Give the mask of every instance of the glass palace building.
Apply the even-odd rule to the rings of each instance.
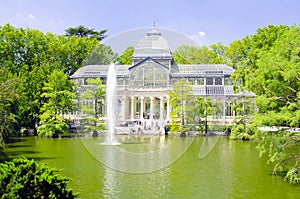
[[[165,124],[171,121],[170,114],[172,110],[169,99],[169,93],[172,89],[173,84],[182,79],[190,82],[193,89],[193,95],[218,100],[221,104],[221,113],[217,120],[223,123],[231,123],[235,113],[232,109],[233,99],[241,97],[242,93],[234,93],[233,87],[231,83],[230,77],[234,71],[233,68],[222,64],[199,64],[183,65],[175,63],[167,39],[160,34],[155,28],[144,36],[137,44],[134,49],[134,53],[132,57],[132,65],[116,65],[117,73],[118,112],[117,117],[118,121],[139,120],[160,121]],[[86,84],[86,79],[91,78],[100,78],[104,84],[106,84],[108,65],[87,65],[77,70],[71,77],[81,88],[88,87]],[[83,113],[77,111],[73,117],[79,120]],[[88,101],[84,100],[79,103],[93,105],[93,101]],[[248,92],[246,95],[251,96],[255,96]],[[105,112],[105,106],[102,111]]]

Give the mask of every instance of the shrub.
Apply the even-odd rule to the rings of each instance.
[[[33,160],[29,160],[25,158],[19,158],[11,161],[0,164],[0,195],[3,199],[10,198],[65,198],[63,199],[75,198],[77,194],[74,194],[72,190],[66,188],[69,181],[69,179],[58,174],[56,169],[51,168],[44,164],[37,162]]]
[[[170,132],[171,130],[171,125],[169,124],[165,126],[165,130],[166,132]]]
[[[287,173],[284,179],[286,181],[292,184],[300,184],[300,178],[299,169],[300,167],[292,167]]]

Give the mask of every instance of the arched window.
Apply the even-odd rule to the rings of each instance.
[[[220,77],[216,77],[215,80],[215,85],[222,85],[222,78]]]
[[[137,88],[155,88],[166,87],[167,85],[168,77],[166,71],[162,68],[158,66],[154,66],[150,63],[145,64],[145,65],[140,67],[133,72],[130,79],[131,83],[130,83],[132,87]]]
[[[206,85],[213,85],[213,78],[209,77],[210,78],[206,78]]]

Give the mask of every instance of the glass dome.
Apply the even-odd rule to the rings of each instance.
[[[155,29],[153,29],[153,30],[147,33],[145,37],[140,40],[136,46],[134,52],[133,57],[162,57],[171,56],[171,51],[168,43],[166,39],[162,36],[160,35],[162,34]]]

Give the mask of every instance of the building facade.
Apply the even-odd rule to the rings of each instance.
[[[139,120],[160,121],[165,124],[171,120],[170,113],[172,110],[169,99],[169,94],[174,83],[183,79],[190,82],[195,96],[199,96],[212,98],[221,102],[222,115],[217,119],[226,123],[231,123],[235,113],[232,109],[232,105],[233,99],[241,96],[241,93],[234,93],[233,87],[231,82],[230,77],[234,71],[233,68],[226,65],[214,64],[201,64],[185,65],[175,64],[172,52],[166,39],[155,28],[147,33],[145,37],[140,40],[134,49],[134,53],[132,57],[132,65],[116,65],[117,73],[118,113],[117,118],[119,121],[134,120]],[[70,78],[82,87],[86,86],[86,79],[91,78],[100,78],[105,85],[107,78],[108,65],[88,65],[81,68],[72,75]],[[79,119],[82,113],[76,112],[74,117]],[[252,95],[250,92],[248,95]]]

